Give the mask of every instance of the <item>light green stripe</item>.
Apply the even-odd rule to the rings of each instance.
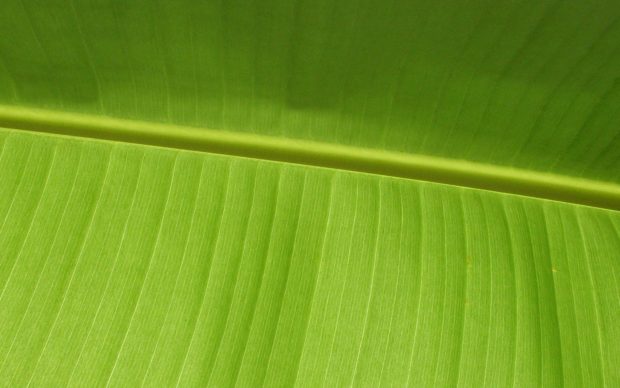
[[[392,176],[469,187],[586,205],[616,210],[620,210],[620,185],[597,181],[519,169],[488,165],[474,162],[361,148],[303,140],[283,139],[246,133],[128,120],[99,116],[94,116],[11,106],[0,106],[0,126],[15,129],[126,142],[231,155]]]

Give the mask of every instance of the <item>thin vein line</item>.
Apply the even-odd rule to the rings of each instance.
[[[456,381],[454,382],[455,386],[458,386],[459,377],[461,376],[463,361],[463,352],[465,332],[465,323],[469,314],[468,313],[467,303],[468,299],[468,282],[470,274],[471,265],[468,263],[467,258],[472,254],[472,250],[469,244],[467,229],[466,214],[464,202],[466,202],[462,192],[459,195],[459,205],[461,217],[461,227],[463,232],[465,268],[464,269],[464,280],[463,287],[464,299],[463,316],[461,324],[461,336],[458,351],[458,362],[456,370]]]
[[[3,155],[4,157],[4,152],[7,147],[6,146],[7,140],[10,136],[13,133],[10,131],[5,133],[4,132],[2,139],[2,146],[0,149],[0,160],[1,162]]]
[[[52,159],[48,168],[45,180],[39,196],[37,200],[37,204],[35,208],[35,211],[27,229],[27,232],[25,236],[22,244],[19,251],[15,257],[13,264],[0,293],[0,301],[2,301],[3,296],[6,289],[11,279],[18,260],[21,255],[26,242],[28,239],[32,230],[32,227],[37,216],[39,214],[41,202],[45,192],[45,188],[47,187],[48,181],[52,171],[55,160],[56,155],[57,145],[55,145],[53,150],[53,154]]]
[[[490,242],[487,246],[487,248],[489,255],[489,301],[488,316],[489,318],[487,328],[487,332],[485,344],[485,361],[483,371],[483,382],[482,387],[487,387],[486,380],[487,382],[487,374],[489,362],[491,334],[493,311],[494,298],[493,289],[494,279],[493,262],[493,258],[491,254],[491,246]],[[493,217],[489,217],[489,212],[485,205],[485,201],[481,201],[483,217],[484,227],[487,236],[493,236],[492,232],[489,227],[488,218],[493,219]]]
[[[359,183],[356,179],[355,208],[352,223],[351,237],[349,243],[347,257],[347,261],[345,273],[345,277],[339,297],[338,311],[334,328],[329,354],[326,365],[321,386],[324,387],[330,367],[331,357],[332,357],[334,345],[336,341],[336,337],[342,306],[343,295],[345,291],[347,283],[350,263],[351,254],[355,232],[355,226],[357,219],[358,211]]]
[[[520,221],[524,221],[528,242],[527,248],[531,256],[536,287],[534,288],[535,294],[534,302],[536,306],[536,312],[538,324],[538,342],[539,344],[538,357],[540,357],[540,368],[538,372],[539,376],[538,383],[540,387],[544,386],[544,372],[546,371],[544,367],[543,352],[544,345],[542,335],[543,337],[543,326],[540,302],[542,287],[539,272],[539,268],[540,264],[537,265],[538,260],[535,255],[534,248],[534,242],[532,238],[531,229],[529,225],[530,218],[527,216],[528,212],[523,202],[519,202],[522,213],[524,216]]]
[[[515,308],[514,313],[514,340],[513,344],[514,348],[513,357],[513,367],[511,379],[512,379],[511,386],[514,388],[516,383],[515,378],[517,366],[517,361],[518,349],[517,342],[519,331],[519,316],[518,312],[519,300],[519,293],[517,290],[517,272],[514,260],[515,255],[514,248],[514,244],[508,215],[506,209],[506,202],[502,201],[500,205],[502,212],[501,217],[507,231],[509,242],[508,246],[509,250],[508,260],[511,265],[512,273],[512,279],[514,283],[514,304]]]
[[[241,270],[243,257],[247,249],[248,239],[248,232],[250,228],[250,219],[255,210],[257,199],[256,191],[257,193],[258,167],[253,173],[253,186],[251,200],[249,208],[248,216],[243,227],[243,238],[240,244],[242,248],[238,258],[230,266],[230,259],[226,269],[226,275],[231,269],[232,275],[231,284],[236,285],[240,270]],[[230,302],[225,304],[225,318],[224,325],[216,340],[216,344],[210,344],[210,352],[213,356],[209,362],[208,369],[208,374],[206,377],[207,385],[208,385],[215,369],[215,364],[222,342],[225,333],[228,327],[230,315],[232,308],[232,304],[234,297],[235,287],[232,287],[230,299]]]
[[[295,379],[293,385],[297,385],[301,368],[301,362],[303,359],[304,351],[308,337],[307,333],[312,315],[316,306],[316,289],[323,273],[323,265],[325,253],[328,231],[330,231],[332,208],[334,186],[332,181],[333,177],[330,177],[330,184],[329,182],[330,189],[328,199],[326,202],[328,209],[326,221],[325,233],[323,233],[323,237],[321,245],[321,251],[319,259],[319,266],[310,302],[310,310],[308,316],[308,318],[304,332],[304,340],[300,352],[300,356]]]
[[[157,26],[157,21],[155,17],[153,8],[155,7],[157,3],[151,2],[148,11],[151,21],[150,25],[152,29],[157,55],[161,57],[161,63],[163,70],[163,79],[165,87],[164,96],[165,94],[166,112],[166,117],[169,122],[171,121],[170,84],[170,77],[168,67],[166,61],[166,57],[162,53],[163,50],[162,47],[161,39],[158,33],[158,29],[154,26]]]
[[[273,231],[275,226],[275,213],[277,208],[281,190],[281,170],[277,169],[278,175],[275,193],[274,205],[270,222],[268,235],[264,237],[268,240],[266,253],[261,271],[260,278],[258,281],[257,290],[260,291],[265,274],[266,267],[272,240]],[[222,331],[221,338],[215,351],[215,359],[214,357],[212,368],[206,381],[208,386],[213,375],[214,371],[222,352],[221,341],[226,335],[230,321],[230,308],[227,315],[225,325]],[[244,247],[240,257],[235,279],[232,283],[235,284],[231,299],[231,305],[239,291],[237,287],[238,285],[238,275],[243,263],[243,259],[246,254],[246,245],[244,240]],[[252,313],[248,327],[244,344],[246,343],[250,332],[255,313],[259,295],[257,295],[251,308]],[[235,380],[239,372],[241,367],[240,361],[235,372]],[[246,347],[244,345],[244,350],[243,354],[245,354]],[[248,230],[249,228],[249,220],[248,222]],[[230,385],[233,386],[234,382]]]
[[[560,230],[561,230],[562,242],[561,246],[565,248],[566,252],[565,254],[567,258],[565,271],[567,272],[567,278],[568,286],[570,290],[572,313],[574,320],[575,328],[577,331],[578,327],[577,310],[577,305],[575,301],[575,293],[573,285],[573,281],[570,270],[570,266],[568,262],[568,246],[566,238],[566,228],[565,223],[563,215],[562,217],[563,212],[559,212]],[[588,368],[584,366],[584,362],[582,352],[582,342],[578,333],[576,333],[577,355],[579,364],[584,372],[587,374]],[[581,376],[581,383],[583,383],[585,376]]]
[[[415,310],[416,313],[414,329],[414,335],[412,341],[407,371],[407,376],[405,386],[409,388],[409,383],[411,376],[411,371],[414,357],[419,326],[420,316],[421,315],[419,309],[421,304],[422,296],[424,273],[424,264],[425,258],[423,254],[424,249],[423,247],[427,236],[423,228],[424,223],[420,222],[420,236],[421,236],[418,249],[418,254],[417,258],[420,262],[419,271],[419,279],[418,298]],[[418,201],[420,209],[419,215],[422,220],[423,214],[422,204],[424,201],[424,192],[418,187],[416,187],[418,194]]]
[[[442,246],[443,250],[443,277],[442,275],[443,284],[441,296],[441,324],[437,352],[437,357],[432,364],[431,369],[434,369],[433,373],[434,377],[434,385],[437,386],[437,378],[438,366],[441,355],[442,344],[444,343],[444,339],[446,315],[446,304],[450,302],[446,296],[448,288],[448,256],[447,239],[448,241],[447,225],[448,221],[447,219],[445,202],[441,199],[441,213],[439,218],[442,220],[442,232],[443,242]]]
[[[263,385],[273,359],[273,350],[275,338],[277,337],[277,332],[280,327],[280,323],[282,316],[282,309],[289,284],[290,275],[293,257],[298,236],[300,220],[299,215],[296,221],[294,237],[295,238],[291,252],[291,256],[289,259],[286,276],[286,281],[280,302],[279,302],[277,322],[275,326],[275,333],[271,337],[269,352],[267,358],[268,360],[263,377],[262,385]],[[302,193],[300,201],[299,213],[301,216],[301,204],[303,203],[306,185],[307,175],[304,171],[304,177],[301,190]]]
[[[103,190],[107,182],[109,175],[109,169],[111,162],[111,155],[109,155],[103,179],[96,202],[95,208],[90,218],[86,235],[81,245],[80,251],[79,251],[76,262],[72,269],[68,284],[65,288],[62,297],[60,306],[57,311],[55,317],[47,335],[42,349],[40,352],[36,362],[32,369],[32,374],[26,386],[30,386],[38,366],[47,347],[52,333],[56,326],[59,317],[67,297],[68,291],[71,287],[73,283],[76,270],[82,258],[85,246],[91,235],[93,222],[98,211]]]
[[[15,101],[19,101],[20,99],[17,87],[17,83],[15,77],[9,70],[5,63],[4,59],[0,56],[0,67],[2,67],[5,71],[5,73],[10,81],[11,85],[11,87]]]
[[[74,0],[69,0],[69,4],[75,18],[75,24],[77,28],[83,46],[85,51],[87,61],[89,66],[92,70],[95,80],[97,88],[98,93],[99,107],[101,109],[101,113],[104,114],[105,110],[103,103],[103,97],[100,78],[97,73],[94,63],[91,58],[90,50],[86,41],[85,35],[82,30],[79,16],[75,7]]]
[[[84,353],[86,343],[87,343],[95,323],[99,315],[103,302],[105,296],[110,285],[110,281],[114,274],[120,253],[120,251],[124,243],[131,213],[135,204],[136,194],[138,190],[142,173],[144,160],[144,153],[140,161],[138,175],[132,197],[132,201],[127,212],[127,216],[124,223],[122,235],[118,245],[112,267],[106,280],[106,284],[102,293],[95,313],[88,330],[84,338],[84,341],[80,347],[80,352],[73,367],[70,375],[67,381],[70,383],[80,361]]]
[[[52,64],[49,55],[43,45],[38,33],[37,32],[34,27],[30,13],[25,4],[23,0],[18,0],[24,12],[26,18],[31,31],[32,32],[36,42],[44,56],[47,63],[50,68]],[[61,107],[64,107],[64,99],[62,93],[53,93],[60,97],[59,102]],[[45,69],[51,72],[51,68]]]
[[[583,248],[586,266],[588,273],[587,277],[591,287],[589,287],[593,300],[593,306],[595,314],[596,333],[597,345],[598,343],[599,357],[603,386],[607,386],[606,381],[604,354],[601,338],[601,333],[602,333],[600,321],[600,314],[598,305],[597,288],[594,281],[591,265],[592,258],[586,245],[585,240],[586,235],[585,235],[579,214],[575,214],[576,222],[578,226],[580,234],[579,239]]]
[[[491,101],[496,99],[496,95],[500,89],[500,81],[507,78],[506,75],[513,66],[523,57],[522,53],[528,46],[533,39],[540,34],[540,29],[547,25],[546,20],[551,17],[552,13],[557,11],[558,6],[554,6],[559,2],[556,1],[543,10],[541,17],[536,20],[536,24],[529,30],[525,37],[525,38],[518,48],[496,75],[493,79],[494,83],[491,92],[488,97],[482,114],[475,129],[472,133],[471,137],[474,141],[478,138],[482,129],[481,126],[487,119],[491,111]],[[476,143],[472,141],[468,146],[464,155],[469,156],[472,151],[471,145]],[[505,27],[511,26],[506,22]]]
[[[211,275],[211,270],[213,266],[213,262],[217,248],[218,242],[220,241],[221,231],[221,221],[229,199],[228,195],[230,188],[230,170],[228,170],[226,177],[226,186],[223,197],[223,204],[219,215],[218,226],[213,248],[211,255],[211,260],[209,266],[209,271],[206,278],[207,278],[201,298],[200,306],[193,324],[191,336],[185,353],[182,359],[181,367],[177,377],[175,387],[178,388],[184,372],[188,355],[192,347],[196,332],[196,328],[199,319],[203,312],[205,298]]]
[[[241,372],[246,353],[248,348],[247,344],[251,335],[255,320],[257,307],[264,288],[264,278],[267,270],[268,260],[271,254],[273,234],[273,231],[275,227],[275,214],[277,207],[278,199],[281,188],[282,181],[281,176],[281,171],[278,169],[278,188],[276,191],[276,198],[273,211],[274,213],[274,218],[271,223],[268,239],[268,246],[264,265],[262,269],[261,275],[257,289],[257,295],[251,310],[252,310],[248,325],[246,337],[244,343],[243,351],[239,359],[239,363],[233,379],[229,386],[235,386]]]
[[[555,85],[547,97],[543,107],[539,110],[526,138],[516,151],[512,157],[512,161],[515,161],[524,151],[536,134],[542,119],[549,106],[561,89],[564,84],[574,76],[574,74],[583,62],[592,57],[591,54],[596,45],[607,33],[615,22],[608,26],[597,37],[594,43],[589,46],[584,55],[580,57],[565,75]],[[602,65],[598,67],[591,77],[580,83],[580,87],[583,88],[589,84],[591,80],[598,76],[601,69],[607,63],[604,60]],[[573,106],[578,97],[576,97],[568,104],[568,107],[562,114],[558,122],[562,122],[568,113],[574,110]],[[557,164],[557,159],[556,162],[551,164],[552,168]],[[560,157],[564,154],[560,153]],[[555,135],[555,130],[552,134]],[[570,150],[570,147],[565,148]]]
[[[550,288],[551,290],[551,296],[553,304],[553,316],[555,319],[555,326],[557,337],[557,342],[560,355],[557,358],[562,376],[564,370],[563,359],[564,355],[562,349],[562,344],[561,327],[559,323],[558,305],[556,293],[556,283],[555,274],[553,271],[553,257],[551,254],[551,245],[549,235],[549,230],[547,220],[546,206],[543,205],[542,210],[542,216],[543,220],[542,225],[544,229],[545,255],[547,256],[545,262],[547,262],[549,266],[546,271],[551,270],[551,275],[547,278],[551,280]]]
[[[394,317],[396,314],[395,306],[398,299],[399,291],[401,284],[401,269],[403,258],[402,250],[403,232],[404,232],[403,223],[404,216],[403,207],[402,194],[400,190],[400,186],[396,186],[396,190],[399,207],[399,216],[398,249],[397,257],[398,257],[397,273],[395,285],[394,295],[390,310],[390,320],[388,326],[388,328],[385,351],[382,362],[378,380],[380,386],[382,381],[386,362],[388,355],[388,350],[392,333]]]
[[[616,246],[620,246],[620,234],[619,234],[615,224],[612,221],[612,217],[610,213],[605,213],[605,219],[608,221],[612,228],[611,229],[613,232],[610,240],[614,241]],[[613,265],[613,260],[612,258],[611,268],[611,272],[614,279],[614,285],[616,289],[616,294],[618,301],[618,306],[620,309],[620,292],[618,292],[618,287],[620,284],[617,280],[618,278],[616,274],[616,266]],[[597,218],[597,223],[601,229],[606,229],[599,224],[603,221]]]
[[[171,179],[169,183],[165,201],[163,206],[161,219],[158,223],[158,231],[152,253],[150,255],[146,271],[145,277],[141,284],[139,294],[131,315],[120,347],[116,353],[115,361],[106,383],[106,387],[109,387],[114,372],[130,331],[132,327],[133,320],[140,304],[143,294],[153,262],[159,246],[161,234],[163,227],[164,220],[168,206],[171,192],[174,185],[174,180],[178,159],[178,154],[175,154],[173,168],[172,167]]]
[[[23,183],[23,178],[25,174],[25,170],[27,165],[33,165],[30,161],[32,157],[32,146],[28,148],[28,154],[26,157],[26,162],[21,164],[21,168],[18,173],[19,175],[15,191],[14,191],[9,205],[3,218],[2,224],[0,224],[0,234],[4,229],[4,227],[17,197],[17,194]],[[29,193],[33,190],[31,186]]]
[[[79,157],[72,180],[71,186],[67,194],[67,200],[62,200],[58,201],[63,204],[62,212],[57,222],[52,240],[52,244],[47,253],[43,265],[38,273],[36,282],[31,295],[30,296],[25,310],[21,318],[17,329],[14,335],[10,346],[0,366],[0,370],[4,370],[3,369],[14,346],[16,340],[28,314],[33,300],[40,283],[43,274],[49,263],[49,259],[52,251],[58,240],[60,229],[68,208],[69,201],[71,198],[74,192],[83,154],[83,148],[81,148]],[[33,273],[29,273],[30,276]]]
[[[374,244],[373,261],[371,273],[371,279],[369,295],[368,296],[364,316],[362,334],[353,370],[351,384],[355,383],[358,365],[364,342],[366,335],[366,329],[368,325],[368,320],[371,302],[373,299],[373,294],[375,286],[375,279],[379,242],[382,220],[381,216],[382,206],[382,194],[381,185],[379,182],[378,187],[379,194],[378,203],[378,209],[376,219],[378,220],[375,240]]]
[[[534,73],[530,77],[535,82],[539,81],[540,74],[544,74],[544,71],[549,67],[549,63],[556,59],[567,44],[573,44],[575,35],[582,32],[577,28],[573,28],[570,32],[562,37],[559,43],[555,45],[554,50],[546,53],[547,57]],[[588,53],[579,59],[570,67],[565,76],[556,83],[549,93],[546,94],[544,107],[538,111],[537,120],[542,116],[550,102],[558,87],[565,84],[564,80],[570,77],[572,72],[577,68],[583,58],[589,57]],[[513,122],[514,118],[522,104],[532,89],[530,88],[523,88],[514,104],[511,104],[510,116],[507,122]],[[517,155],[523,151],[525,141],[511,158],[511,161],[515,159]],[[500,147],[497,146],[501,143],[496,142],[490,156],[493,157]],[[529,139],[536,131],[530,126],[527,135]],[[584,20],[588,20],[591,13],[584,15]]]
[[[200,165],[199,180],[195,197],[192,204],[192,214],[190,217],[190,224],[183,248],[181,252],[181,260],[179,265],[179,269],[176,275],[172,293],[177,289],[180,278],[181,271],[186,260],[187,253],[187,249],[189,245],[189,241],[195,226],[196,210],[198,198],[203,182],[203,178],[204,162]],[[143,378],[141,384],[143,388],[147,378],[160,343],[164,325],[170,313],[170,311],[173,305],[173,298],[171,297],[161,326],[158,333],[156,342]]]

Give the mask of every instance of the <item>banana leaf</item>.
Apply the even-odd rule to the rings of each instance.
[[[0,386],[157,386],[272,387],[305,386],[620,387],[620,3],[614,1],[452,0],[295,0],[238,1],[190,0],[3,0],[0,4]]]

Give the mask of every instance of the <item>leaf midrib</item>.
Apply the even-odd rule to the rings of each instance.
[[[431,156],[411,154],[295,139],[286,139],[255,134],[123,119],[5,105],[0,105],[0,126],[12,129],[76,137],[125,142],[145,145],[212,153],[374,174],[426,181],[487,190],[616,210],[620,210],[620,185],[616,184],[574,177]]]

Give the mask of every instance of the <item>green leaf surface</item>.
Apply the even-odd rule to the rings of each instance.
[[[617,212],[386,177],[187,152],[3,131],[0,164],[1,195],[0,323],[0,380],[8,386],[36,385],[131,386],[233,386],[350,386],[404,385],[519,386],[613,386],[619,383],[619,339],[620,217]]]
[[[620,1],[601,1],[501,0],[446,1],[426,0],[281,0],[213,1],[179,0],[172,2],[148,0],[2,0],[0,10],[0,104],[26,106],[253,133],[477,161],[620,183],[620,22]]]
[[[167,387],[411,386],[418,387],[613,387],[620,386],[620,138],[620,3],[613,1],[557,1],[303,0],[229,1],[3,0],[0,4],[0,214],[0,386]]]

